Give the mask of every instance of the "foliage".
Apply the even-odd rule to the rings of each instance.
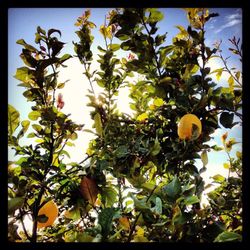
[[[105,42],[105,49],[98,45],[100,70],[91,71],[93,56],[91,47],[94,38],[91,32],[95,25],[90,19],[92,13],[88,10],[76,21],[78,42],[74,42],[75,53],[84,68],[84,73],[90,84],[89,97],[89,106],[93,108],[90,114],[94,124],[93,131],[95,137],[89,144],[86,158],[80,162],[65,163],[63,157],[71,155],[64,149],[72,145],[83,125],[76,124],[62,111],[64,104],[62,94],[56,98],[57,90],[63,88],[64,84],[58,82],[58,76],[65,61],[70,59],[71,55],[59,55],[64,45],[56,36],[61,36],[61,31],[54,29],[46,31],[39,26],[35,35],[36,48],[21,39],[16,42],[24,47],[21,56],[26,66],[17,69],[15,77],[25,89],[24,96],[34,104],[27,120],[21,122],[22,127],[17,136],[15,134],[20,124],[20,116],[17,110],[9,104],[8,115],[9,146],[20,156],[19,160],[9,165],[9,215],[12,219],[9,226],[13,229],[19,221],[23,228],[22,241],[35,242],[98,242],[102,241],[113,242],[174,242],[178,241],[193,242],[216,242],[241,240],[242,229],[241,178],[241,152],[236,160],[228,154],[235,141],[224,139],[224,148],[229,157],[229,171],[238,173],[238,177],[221,178],[217,175],[212,178],[220,185],[209,194],[209,205],[202,208],[201,199],[206,186],[201,174],[208,164],[207,151],[217,148],[205,143],[211,140],[211,134],[221,125],[228,129],[236,125],[233,118],[238,115],[241,107],[241,89],[232,88],[232,80],[229,81],[229,88],[218,87],[210,76],[209,60],[219,52],[219,47],[211,48],[205,45],[205,23],[218,15],[205,9],[185,9],[189,22],[187,29],[181,26],[176,26],[180,32],[174,37],[171,44],[166,44],[167,33],[159,34],[157,24],[165,18],[161,12],[154,8],[142,9],[112,9],[100,31]],[[183,140],[178,137],[177,126],[181,118],[188,113],[196,114],[202,125],[202,132],[200,137],[193,140]],[[52,199],[58,204],[59,214],[57,221],[51,226],[37,231],[38,212],[43,203]],[[120,89],[126,85],[130,90],[131,106],[135,116],[120,113],[116,105],[116,99]],[[26,137],[39,139],[35,144],[21,146],[19,141],[26,133],[30,124],[34,130]],[[23,220],[25,216],[30,216],[34,228],[31,233],[27,232]],[[128,58],[118,58],[119,49],[130,53]],[[201,159],[204,167],[199,171],[195,165],[195,159]],[[103,91],[98,97],[93,89],[96,83]],[[13,241],[21,239],[10,230],[9,239]],[[240,73],[231,76],[238,78]]]

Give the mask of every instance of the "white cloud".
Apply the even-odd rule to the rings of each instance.
[[[218,33],[227,28],[232,27],[238,24],[241,24],[242,22],[242,16],[240,12],[240,9],[238,9],[237,8],[236,13],[225,16],[224,21],[225,19],[225,22],[220,28],[215,31],[215,33]]]
[[[67,114],[71,114],[70,117],[73,121],[80,124],[84,124],[84,129],[89,129],[95,131],[92,127],[93,121],[90,116],[90,112],[94,109],[86,105],[91,100],[85,95],[89,95],[88,89],[91,89],[89,81],[83,73],[84,71],[84,66],[79,62],[78,58],[73,58],[64,63],[68,67],[60,69],[59,81],[63,82],[68,79],[70,80],[66,83],[64,88],[57,91],[63,94],[63,98],[65,105],[62,111]],[[95,135],[91,133],[83,131],[84,132],[78,132],[78,139],[74,141],[75,147],[70,150],[71,159],[67,161],[74,161],[79,162],[85,158],[85,153],[88,147],[89,141],[95,138]],[[126,86],[119,91],[119,95],[116,97],[117,101],[117,106],[120,112],[126,113],[132,116],[132,112],[129,107],[129,90]],[[99,69],[99,64],[96,59],[95,57],[91,66],[91,73],[95,70]],[[94,83],[93,88],[97,97],[103,90],[103,89]]]

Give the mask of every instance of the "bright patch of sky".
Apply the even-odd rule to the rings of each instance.
[[[78,28],[74,26],[78,16],[82,15],[84,9],[74,8],[53,8],[49,9],[37,8],[18,8],[9,10],[8,37],[9,48],[8,49],[8,84],[9,88],[8,95],[8,102],[16,108],[20,113],[21,120],[27,119],[32,103],[28,103],[22,94],[25,88],[17,87],[18,81],[13,78],[17,68],[22,67],[23,63],[19,55],[21,52],[21,46],[16,44],[17,39],[23,38],[27,43],[37,46],[34,42],[34,36],[37,26],[41,26],[45,30],[52,28],[62,30],[62,35],[61,40],[66,43],[62,53],[68,53],[75,56],[72,41],[78,42],[78,38],[75,32]],[[71,119],[77,123],[85,124],[85,129],[92,129],[92,121],[89,114],[91,108],[85,106],[89,100],[86,96],[90,87],[86,77],[82,74],[84,70],[78,59],[75,57],[64,63],[69,67],[61,69],[59,79],[62,81],[69,80],[66,84],[64,89],[59,91],[63,94],[65,105],[62,111],[67,114],[71,113]],[[206,42],[211,48],[216,41],[222,40],[221,46],[224,57],[228,57],[230,44],[228,39],[233,37],[242,38],[242,9],[235,9],[225,8],[223,9],[211,9],[210,12],[215,12],[220,14],[220,16],[211,20],[207,25],[206,38]],[[177,24],[187,28],[188,23],[185,12],[181,9],[169,8],[171,9],[160,9],[164,14],[165,18],[159,25],[159,33],[168,32],[166,44],[170,44],[173,38],[179,31],[176,27]],[[104,46],[104,41],[100,35],[99,28],[104,22],[104,15],[108,13],[109,9],[102,8],[102,9],[95,8],[91,10],[91,20],[98,26],[92,31],[95,38],[93,46],[94,59],[92,65],[92,70],[98,69],[97,56],[97,45]],[[223,163],[228,160],[224,151],[218,152],[210,152],[207,170],[204,174],[204,178],[209,182],[209,177],[216,173],[220,173],[226,176],[228,171],[223,168]],[[71,157],[70,161],[80,162],[84,157],[89,141],[94,137],[91,133],[83,132],[78,134],[78,139],[75,143],[75,147],[67,149],[70,153]],[[222,146],[220,136],[227,131],[229,132],[229,138],[234,137],[239,144],[235,145],[232,153],[233,157],[237,150],[241,151],[242,131],[242,127],[236,126],[232,129],[217,129],[213,135],[214,138],[208,144],[215,145]],[[131,113],[129,106],[128,89],[123,88],[120,93],[117,99],[118,107],[121,112]],[[241,70],[241,64],[237,57],[231,54],[228,60],[230,67],[235,67]],[[218,59],[214,59],[209,62],[211,70],[219,68],[223,66]],[[217,86],[227,86],[228,75],[224,72]],[[22,139],[22,144],[30,144],[32,139]],[[126,57],[129,53],[119,52],[118,57]],[[13,151],[9,150],[9,160],[14,159]],[[100,93],[101,89],[97,86],[94,86],[96,93]],[[197,160],[197,166],[201,167],[201,161]],[[215,75],[210,75],[216,83]]]

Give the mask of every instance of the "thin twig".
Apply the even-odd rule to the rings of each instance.
[[[25,234],[27,238],[27,239],[31,241],[31,238],[26,229],[25,224],[24,226],[23,216],[23,212],[21,208],[20,207],[19,211],[21,215],[20,218],[23,229]]]

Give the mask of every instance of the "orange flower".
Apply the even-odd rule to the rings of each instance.
[[[63,95],[60,93],[59,92],[57,99],[56,103],[57,101],[57,107],[58,109],[62,109],[63,108],[65,103],[64,103],[63,99]]]

